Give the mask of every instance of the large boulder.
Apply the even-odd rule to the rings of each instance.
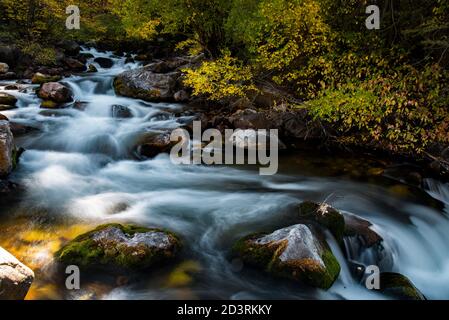
[[[246,264],[263,269],[267,272],[274,275],[302,282],[312,286],[324,289],[330,288],[340,273],[340,265],[326,242],[321,234],[312,227],[304,224],[297,224],[292,226],[277,230],[270,234],[256,234],[248,236],[238,241],[233,248],[234,253]]]
[[[53,101],[57,103],[66,103],[72,101],[72,93],[70,89],[62,84],[57,82],[49,82],[43,84],[39,90],[38,95],[41,99]]]
[[[301,219],[315,222],[331,231],[332,233],[338,241],[341,241],[343,237],[345,228],[345,223],[344,216],[340,212],[329,205],[325,203],[317,203],[309,201],[305,201],[299,205],[299,215]]]
[[[398,273],[388,272],[384,272],[380,274],[380,292],[393,298],[401,300],[426,300],[425,296],[420,292],[408,278],[403,275]]]
[[[0,105],[4,105],[13,106],[16,104],[17,100],[18,99],[14,96],[10,94],[4,92],[0,92]]]
[[[10,129],[9,122],[5,120],[0,120],[0,177],[6,176],[10,173],[13,168],[14,156],[13,158],[14,149],[13,136]]]
[[[101,68],[111,68],[114,64],[113,60],[109,58],[103,57],[98,57],[94,59],[94,63],[95,62],[99,64]]]
[[[177,236],[169,232],[158,229],[141,227],[131,225],[111,224],[106,224],[79,236],[57,251],[55,255],[57,260],[64,264],[73,264],[86,269],[104,269],[114,271],[145,269],[154,265],[168,261],[175,258],[181,247],[181,243]]]
[[[148,66],[142,68],[126,71],[117,76],[114,80],[114,87],[117,94],[124,96],[141,99],[153,102],[170,101],[174,101],[174,94],[176,91],[177,81],[180,76],[180,72],[158,73],[153,72]]]
[[[0,247],[0,300],[23,300],[25,297],[34,279],[34,274],[32,270],[23,264],[7,251]]]
[[[9,71],[9,67],[8,64],[0,62],[0,74],[4,74],[8,72]]]

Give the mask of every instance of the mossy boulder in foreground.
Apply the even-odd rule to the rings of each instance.
[[[344,216],[340,212],[329,205],[325,203],[317,203],[309,201],[305,201],[299,205],[299,212],[300,218],[306,220],[313,221],[326,228],[329,229],[338,241],[341,241],[343,237],[345,228],[345,223]]]
[[[403,275],[398,273],[388,272],[384,272],[380,274],[380,290],[383,294],[402,300],[426,300],[425,296],[418,290],[408,278]]]
[[[305,283],[312,286],[324,289],[330,288],[338,276],[340,271],[340,265],[327,244],[323,238],[313,227],[301,224],[298,224],[277,230],[270,234],[256,234],[248,236],[238,241],[233,248],[234,254],[240,257],[244,263],[261,268],[273,275],[291,279]]]
[[[112,224],[102,225],[91,231],[79,236],[60,249],[56,254],[56,259],[60,262],[66,264],[73,264],[83,268],[87,268],[115,270],[135,270],[144,269],[171,259],[175,258],[181,247],[180,241],[177,236],[169,232],[158,229],[152,229],[130,225]]]

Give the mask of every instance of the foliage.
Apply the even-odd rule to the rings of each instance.
[[[227,51],[222,57],[214,61],[205,61],[198,69],[186,69],[186,75],[183,83],[193,88],[193,95],[203,95],[212,100],[218,101],[225,99],[246,97],[247,92],[257,90],[252,82],[252,77],[251,69],[246,66],[242,66],[236,58],[232,58]]]
[[[20,46],[22,53],[30,56],[37,64],[42,65],[53,65],[56,61],[56,52],[54,48],[42,46],[41,44],[34,42],[29,43],[21,42]]]

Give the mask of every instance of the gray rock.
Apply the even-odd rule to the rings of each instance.
[[[112,117],[117,118],[128,118],[132,117],[132,113],[130,109],[128,107],[120,105],[112,105]]]
[[[0,300],[20,300],[24,299],[34,279],[34,272],[29,268],[23,264],[7,251],[0,247]]]
[[[277,135],[271,136],[269,131],[264,132],[251,129],[245,130],[236,130],[229,139],[232,144],[238,148],[242,149],[257,150],[266,150],[270,149],[272,141],[276,142],[279,150],[287,149],[285,145],[280,139]]]
[[[149,68],[145,67],[137,69],[126,71],[116,77],[114,81],[114,87],[117,94],[124,96],[131,97],[153,102],[170,101],[174,100],[173,96],[180,73],[176,72],[165,73],[165,74],[152,72]]]
[[[0,120],[0,177],[7,176],[11,171],[13,167],[13,152],[14,148],[13,137],[10,127],[9,122],[5,120]]]
[[[340,266],[338,262],[321,234],[311,227],[303,224],[297,224],[292,226],[277,230],[270,234],[257,234],[248,236],[238,241],[233,248],[234,253],[240,257],[244,263],[261,268],[273,275],[303,282],[313,286],[325,289],[330,288],[338,276],[340,271]]]

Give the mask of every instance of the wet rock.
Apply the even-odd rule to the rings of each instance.
[[[94,59],[94,63],[95,62],[99,64],[101,68],[111,68],[114,64],[113,60],[112,60],[109,58],[102,57],[98,57]]]
[[[132,113],[130,109],[128,107],[120,105],[112,105],[112,117],[117,118],[128,118],[132,117]]]
[[[170,132],[163,132],[165,133],[156,134],[146,137],[144,142],[140,145],[139,145],[137,149],[137,153],[141,156],[148,158],[152,158],[156,156],[161,153],[169,152],[171,148],[174,144],[174,142],[170,141]]]
[[[419,291],[407,277],[398,273],[385,272],[380,274],[380,292],[391,297],[402,300],[426,300],[425,296]]]
[[[16,102],[17,102],[17,98],[14,96],[10,94],[4,92],[0,92],[0,104],[2,105],[15,106]]]
[[[78,100],[73,103],[72,108],[73,108],[80,111],[85,111],[85,110],[87,107],[88,106],[88,102],[82,101],[81,101]]]
[[[16,106],[10,105],[4,105],[0,104],[0,111],[4,111],[11,110],[17,108]]]
[[[4,74],[8,72],[9,71],[9,67],[8,64],[0,62],[0,74]]]
[[[61,78],[61,76],[53,76],[37,72],[37,73],[34,74],[31,80],[31,83],[34,84],[43,84],[49,82],[56,82],[60,80]]]
[[[178,90],[174,95],[174,100],[177,102],[185,102],[189,101],[190,97],[188,93],[184,90]]]
[[[119,75],[114,80],[114,87],[117,94],[124,96],[141,99],[152,102],[173,101],[173,97],[180,73],[178,72],[174,72],[163,74],[153,72],[146,67],[142,68],[126,71]]]
[[[72,101],[72,93],[70,89],[62,84],[57,82],[50,82],[42,85],[37,95],[42,99],[46,100],[50,100],[57,103],[64,103]]]
[[[303,282],[309,285],[324,289],[330,288],[338,276],[340,271],[340,265],[322,236],[313,227],[301,224],[297,224],[289,227],[277,230],[270,234],[257,234],[248,236],[238,241],[233,248],[234,254],[240,257],[245,264],[260,268],[273,275]]]
[[[345,223],[344,216],[340,212],[329,205],[325,203],[317,203],[309,201],[305,201],[299,205],[299,214],[300,218],[306,220],[313,221],[326,228],[331,232],[338,241],[342,241],[345,228]]]
[[[92,64],[89,64],[88,67],[87,72],[92,73],[98,72],[97,68]]]
[[[272,123],[264,113],[258,112],[252,109],[245,109],[243,110],[239,110],[232,115],[229,120],[235,128],[246,129],[271,129]]]
[[[110,224],[100,226],[93,230],[79,236],[60,249],[55,255],[58,261],[65,264],[75,264],[82,268],[96,268],[112,270],[136,270],[143,269],[174,259],[181,247],[180,241],[174,234],[157,229],[153,229],[129,225]]]
[[[279,150],[287,149],[285,145],[277,136],[271,136],[269,132],[256,131],[252,129],[245,130],[236,130],[228,140],[233,143],[233,145],[240,149],[261,150],[269,150],[271,146],[272,141],[276,141]]]
[[[383,240],[383,238],[370,228],[372,225],[370,222],[354,215],[344,215],[344,220],[345,224],[344,229],[344,235],[351,237],[357,237],[361,243],[362,247],[369,248],[373,246],[380,244]]]
[[[67,66],[67,68],[73,71],[80,72],[85,71],[86,69],[86,68],[85,64],[84,64],[78,60],[73,58],[65,58],[62,60],[65,66]]]
[[[5,121],[9,121],[9,120],[5,115],[1,114],[0,115],[0,121],[5,120]]]
[[[132,63],[136,62],[135,61],[132,57],[126,57],[125,62],[125,64]]]
[[[40,129],[30,126],[29,126],[14,122],[10,122],[10,129],[14,137],[17,137],[22,136],[34,131],[38,131]]]
[[[24,299],[34,279],[34,275],[33,271],[22,263],[7,251],[0,247],[0,300],[20,300]]]
[[[14,159],[13,155],[14,149],[13,137],[12,133],[10,129],[9,122],[4,120],[0,120],[0,177],[6,176],[10,173],[13,168],[14,163]]]

